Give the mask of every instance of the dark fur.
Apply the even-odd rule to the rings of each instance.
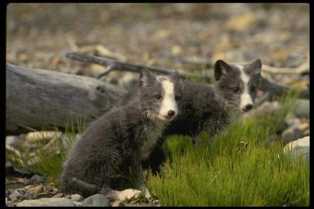
[[[143,163],[145,168],[150,167],[155,173],[160,171],[160,165],[165,161],[166,156],[162,148],[163,141],[168,135],[175,134],[188,135],[194,138],[202,131],[206,131],[209,136],[213,136],[220,130],[230,123],[233,119],[241,114],[239,107],[240,101],[240,96],[243,91],[243,84],[240,79],[240,73],[236,66],[237,65],[230,65],[221,60],[218,60],[215,65],[215,75],[216,81],[214,85],[199,84],[188,80],[184,80],[180,82],[182,99],[178,102],[180,113],[174,121],[164,130],[163,134],[154,150],[148,158]],[[244,71],[250,74],[251,80],[249,84],[250,93],[254,101],[256,94],[256,89],[259,81],[261,66],[260,60],[257,60],[249,64],[244,65]]]
[[[63,172],[61,176],[61,189],[67,193],[78,193],[84,196],[88,196],[98,192],[104,193],[111,189],[120,189],[131,187],[142,189],[143,184],[143,175],[141,162],[146,153],[143,153],[142,146],[152,137],[150,134],[155,131],[161,133],[164,126],[168,123],[155,118],[149,117],[147,113],[154,113],[158,111],[160,102],[156,101],[155,94],[162,94],[161,84],[151,75],[147,75],[141,77],[141,88],[135,97],[122,107],[114,108],[92,123],[79,140],[74,145],[64,165]],[[159,137],[158,133],[155,137]]]

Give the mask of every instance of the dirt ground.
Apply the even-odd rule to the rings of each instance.
[[[105,53],[114,57],[134,63],[175,68],[187,69],[187,64],[201,60],[211,60],[224,59],[231,62],[246,62],[259,57],[264,64],[279,67],[294,67],[303,63],[309,48],[309,8],[307,4],[181,4],[40,4],[9,4],[7,12],[7,62],[29,67],[47,69],[73,73],[78,73],[82,65],[64,58],[64,53],[81,49],[95,54],[99,48]]]

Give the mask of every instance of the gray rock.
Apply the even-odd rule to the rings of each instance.
[[[72,194],[70,197],[71,200],[75,201],[79,201],[83,199],[83,197],[81,195],[77,194]]]
[[[19,137],[15,136],[6,136],[5,141],[6,145],[8,145],[12,146],[18,141]]]
[[[91,196],[90,196],[83,201],[82,206],[90,206],[103,207],[110,206],[110,202],[109,201],[104,195],[100,194],[96,194]]]
[[[20,198],[23,197],[23,193],[19,190],[14,190],[14,191],[10,193],[9,198],[11,201],[16,201]]]
[[[43,179],[45,178],[36,174],[34,175],[30,178],[30,182],[33,183],[43,183],[45,179]]]
[[[295,117],[295,115],[290,113],[290,115],[289,113],[285,119],[285,122],[287,126],[297,126],[301,124],[301,122],[300,118]]]
[[[304,136],[302,131],[296,126],[292,126],[290,127],[284,131],[283,132],[281,136],[285,143],[287,143],[297,139],[303,136]]]
[[[298,99],[296,103],[296,107],[295,108],[294,113],[297,117],[304,118],[309,118],[309,100],[303,99]]]
[[[306,159],[309,160],[310,150],[310,140],[309,136],[307,136],[302,138],[301,138],[292,142],[288,144],[284,147],[284,152],[289,153],[294,157],[298,157],[302,156]]]
[[[18,207],[29,206],[53,206],[58,207],[63,206],[68,207],[75,206],[75,205],[71,200],[64,198],[40,198],[42,199],[29,200],[25,200],[18,203],[17,204]]]

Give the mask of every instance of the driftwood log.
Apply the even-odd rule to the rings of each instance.
[[[117,87],[93,78],[81,76],[46,70],[38,70],[28,69],[10,64],[6,64],[6,135],[19,134],[36,130],[49,130],[59,128],[62,130],[71,124],[82,120],[88,122],[101,114],[112,108],[125,92]]]

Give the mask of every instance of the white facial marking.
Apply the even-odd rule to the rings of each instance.
[[[244,84],[244,90],[242,94],[241,93],[240,104],[240,109],[242,110],[244,109],[246,105],[253,105],[253,100],[250,94],[249,93],[248,83],[250,78],[248,77],[244,71],[243,66],[239,65],[237,65],[240,71],[240,77]]]
[[[169,111],[171,110],[175,112],[174,116],[175,115],[176,115],[178,111],[177,104],[175,100],[174,83],[166,77],[161,77],[161,76],[157,78],[161,83],[163,90],[164,94],[161,102],[159,114],[158,118],[159,117],[164,120],[167,116]]]

